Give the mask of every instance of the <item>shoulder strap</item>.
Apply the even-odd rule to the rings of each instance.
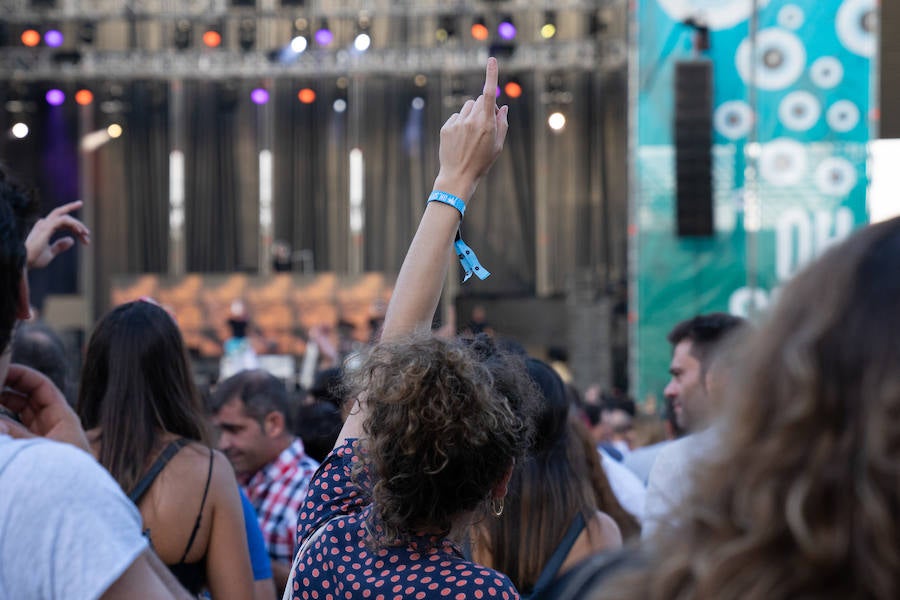
[[[530,598],[539,598],[541,593],[552,584],[556,577],[558,572],[576,541],[578,537],[584,529],[586,525],[582,513],[577,512],[564,537],[548,561],[535,584],[533,591],[527,596]]]
[[[134,504],[138,504],[159,474],[165,467],[170,460],[188,443],[188,439],[181,438],[169,443],[144,476],[137,484],[133,490],[129,493],[129,497]]]
[[[201,502],[200,508],[192,531],[184,553],[179,563],[184,563],[200,528],[203,510],[207,498],[210,485],[213,467],[214,455],[212,448],[210,448],[210,457],[207,480]]]

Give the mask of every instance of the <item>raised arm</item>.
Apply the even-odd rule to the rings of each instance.
[[[460,212],[452,206],[438,202],[429,202],[401,268],[387,311],[382,336],[383,341],[398,339],[415,331],[428,329],[439,300],[448,269],[451,248],[460,222]],[[498,65],[496,59],[490,58],[487,64],[483,93],[475,100],[468,100],[459,112],[452,114],[441,129],[439,158],[440,168],[433,189],[458,197],[467,205],[481,179],[493,164],[503,147],[508,128],[507,115],[508,107],[496,108],[496,91],[498,80]],[[366,416],[365,402],[360,400],[348,416],[335,445],[340,446],[346,438],[361,437]]]

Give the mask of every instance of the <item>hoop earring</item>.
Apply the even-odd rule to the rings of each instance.
[[[504,498],[491,498],[491,509],[494,515],[498,518],[502,516],[504,509]]]

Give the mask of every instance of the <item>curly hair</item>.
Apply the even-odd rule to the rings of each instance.
[[[372,542],[377,546],[393,545],[420,534],[451,535],[457,517],[467,512],[483,510],[491,492],[529,445],[531,425],[527,405],[534,404],[536,394],[519,361],[508,355],[495,354],[487,362],[478,358],[481,340],[470,345],[428,337],[417,337],[401,342],[383,343],[372,348],[359,368],[348,373],[348,385],[356,392],[364,391],[369,413],[363,427],[367,437],[359,456],[369,481],[376,523]]]
[[[752,337],[728,402],[719,455],[694,477],[693,497],[681,506],[674,527],[660,534],[647,565],[630,569],[598,589],[595,598],[900,598],[900,389],[900,218],[859,231],[796,277],[785,289],[764,327]]]

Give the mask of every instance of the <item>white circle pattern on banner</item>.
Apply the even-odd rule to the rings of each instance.
[[[720,30],[729,29],[748,19],[752,14],[754,6],[754,0],[658,0],[660,6],[673,20],[681,22],[691,18],[703,21],[712,30]],[[768,5],[769,0],[757,0],[757,7],[761,9]]]
[[[740,100],[733,100],[722,103],[716,110],[714,116],[714,124],[715,130],[725,137],[731,140],[737,140],[747,136],[750,132],[754,121],[754,114],[748,103]]]
[[[752,46],[750,38],[742,40],[736,53],[736,66],[741,79],[749,85],[755,70],[756,84],[758,88],[766,90],[782,90],[796,82],[806,67],[806,51],[801,41],[795,34],[781,29],[771,28],[758,32],[756,43],[756,57],[751,57]]]
[[[803,181],[807,171],[807,152],[804,145],[794,140],[781,138],[762,145],[759,161],[759,169],[761,177],[770,184],[781,187],[796,185]]]
[[[780,121],[789,129],[800,132],[809,130],[818,122],[822,112],[819,100],[809,92],[801,91],[789,93],[780,103],[778,112]]]
[[[878,16],[876,0],[845,0],[838,9],[835,21],[837,34],[840,41],[847,49],[856,54],[865,57],[873,57],[876,49],[876,37],[878,29]]]
[[[841,133],[847,133],[856,127],[860,120],[860,112],[856,104],[848,100],[842,100],[834,103],[827,111],[826,118],[829,126],[835,131]]]
[[[823,89],[831,89],[837,86],[843,80],[844,70],[842,63],[836,58],[831,56],[826,56],[818,59],[810,66],[810,75],[811,79],[816,86]]]
[[[858,184],[858,174],[854,165],[844,158],[833,157],[824,160],[816,169],[814,177],[816,187],[822,194],[839,197],[847,197]]]
[[[792,30],[797,30],[805,23],[805,15],[803,11],[799,6],[791,4],[783,7],[779,12],[777,17],[777,21],[780,26]]]

